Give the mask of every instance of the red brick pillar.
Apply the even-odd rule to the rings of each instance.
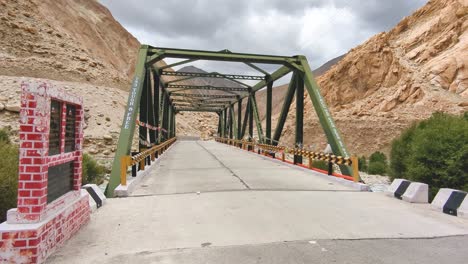
[[[41,263],[65,241],[78,231],[80,227],[90,219],[90,210],[87,191],[81,190],[82,165],[83,123],[84,117],[82,103],[82,99],[45,83],[22,83],[22,87],[20,118],[20,140],[18,194],[17,208],[8,210],[7,221],[0,224],[0,263]],[[67,116],[69,121],[68,134],[71,130],[74,124],[74,140],[69,140],[68,149],[66,142]],[[57,110],[60,114],[57,119],[51,119],[52,100],[58,106]],[[54,189],[53,196],[48,188],[49,184]],[[51,130],[51,120],[55,121]]]

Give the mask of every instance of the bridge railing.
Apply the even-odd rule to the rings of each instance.
[[[132,176],[136,176],[137,166],[139,166],[139,170],[144,170],[147,163],[150,164],[150,162],[155,161],[156,157],[158,157],[167,150],[169,146],[170,146],[176,141],[176,137],[173,137],[162,143],[158,145],[155,145],[150,148],[139,153],[134,155],[129,155],[121,157],[121,168],[120,183],[123,187],[127,185],[127,173],[128,167],[132,167]]]
[[[283,146],[278,146],[260,143],[253,141],[241,140],[217,137],[214,139],[218,142],[239,147],[246,150],[250,150],[255,152],[255,147],[257,148],[258,154],[270,154],[277,153],[281,155],[281,160],[286,163],[286,154],[301,156],[308,159],[308,168],[313,170],[313,160],[319,160],[327,162],[330,165],[336,164],[337,165],[344,165],[352,167],[353,174],[352,176],[344,175],[337,175],[333,174],[330,167],[328,174],[357,182],[361,181],[359,174],[358,159],[356,156],[348,157],[336,156],[336,155],[319,152],[315,152],[301,148],[290,148]]]

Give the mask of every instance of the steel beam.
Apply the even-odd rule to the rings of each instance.
[[[201,60],[227,61],[236,62],[258,63],[265,64],[277,64],[282,65],[291,63],[298,62],[298,57],[279,56],[269,55],[252,54],[244,53],[220,52],[197,50],[177,49],[156,47],[150,50],[153,52],[158,53],[164,58],[175,58]]]
[[[237,119],[237,138],[239,141],[242,137],[242,99],[239,99],[237,103],[238,110]]]
[[[190,85],[174,85],[170,84],[172,85],[167,85],[166,89],[172,89],[177,88],[182,90],[173,91],[176,92],[184,90],[215,90],[224,91],[243,92],[248,92],[249,90],[248,88],[234,87],[219,87],[207,85],[202,86]]]
[[[303,74],[299,72],[296,72],[296,84],[295,82],[296,88],[296,114],[295,135],[295,139],[296,147],[301,148],[303,147],[303,125],[304,103],[304,83]],[[294,155],[294,164],[302,164],[302,156],[298,155]]]
[[[110,179],[105,192],[107,197],[113,197],[115,188],[119,185],[120,181],[121,165],[121,158],[126,155],[129,155],[132,144],[138,110],[140,103],[146,71],[145,66],[148,49],[148,45],[142,45],[138,53],[134,76],[130,90],[126,108],[117,145],[117,148],[113,163]]]
[[[178,93],[172,93],[169,95],[174,96],[182,96],[188,98],[193,98],[191,97],[200,98],[209,99],[207,98],[214,99],[223,99],[234,98],[232,99],[238,98],[238,95],[217,95],[209,94],[211,95],[197,94]]]
[[[288,89],[285,96],[282,108],[279,119],[278,120],[273,138],[273,145],[277,145],[281,136],[288,113],[292,102],[296,87],[296,77],[294,72],[293,75],[289,84]]]
[[[249,117],[249,123],[248,127],[249,135],[249,141],[253,141],[253,118],[254,114],[252,102],[251,97],[249,97],[250,104],[248,113]],[[252,150],[251,146],[249,145],[248,149],[251,150]]]
[[[154,112],[155,126],[159,127],[160,125],[160,84],[159,75],[157,75],[153,70],[153,81],[154,87],[153,96]],[[154,131],[155,135],[155,143],[159,145],[159,130],[155,130],[157,131]]]
[[[271,82],[267,82],[266,97],[266,117],[265,115],[266,121],[266,129],[265,133],[266,140],[266,144],[270,144],[270,146],[272,141],[271,138],[271,129],[272,109],[272,94],[273,82],[269,81]]]
[[[139,119],[141,122],[148,123],[148,114],[149,110],[148,99],[150,98],[148,93],[149,87],[148,82],[149,78],[147,76],[149,72],[150,71],[146,71],[145,77],[144,79],[143,88],[141,96],[139,111]],[[139,150],[140,152],[146,148],[147,148],[146,142],[149,142],[148,137],[148,128],[143,126],[139,126]]]
[[[247,100],[246,110],[244,114],[244,116],[242,128],[241,139],[244,138],[246,130],[249,117],[250,107],[250,100]]]
[[[259,138],[259,142],[262,143],[264,142],[264,139],[262,126],[261,121],[259,115],[258,108],[256,100],[255,92],[254,91],[251,95],[250,99],[252,103],[252,105],[251,103],[254,119],[256,124],[257,132]]]
[[[332,149],[334,154],[338,156],[349,157],[350,156],[340,135],[329,110],[324,99],[320,93],[319,87],[315,80],[311,69],[305,56],[299,56],[301,64],[304,69],[304,79],[306,88],[322,127],[326,135],[328,142]],[[341,172],[344,174],[352,176],[352,170],[347,166],[340,166]]]
[[[176,108],[176,111],[179,112],[216,112],[216,113],[221,111],[224,109],[220,108],[214,108],[210,109],[206,108]]]
[[[208,73],[197,73],[191,72],[169,71],[163,71],[162,70],[161,75],[174,76],[188,77],[192,77],[199,78],[197,77],[207,78],[216,78],[227,79],[248,80],[263,80],[266,78],[263,76],[246,75],[228,74],[221,74],[216,72]]]

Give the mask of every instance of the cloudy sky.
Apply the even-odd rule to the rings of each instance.
[[[305,54],[314,69],[327,61],[344,53],[377,33],[389,30],[403,18],[425,4],[428,0],[159,0],[100,0],[112,13],[119,22],[142,43],[160,47],[215,50],[228,49],[235,52],[289,55]],[[219,65],[203,62],[196,65],[212,72]],[[223,66],[227,70],[235,70],[238,66]]]

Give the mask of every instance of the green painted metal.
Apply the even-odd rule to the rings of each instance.
[[[335,155],[340,156],[346,157],[350,157],[350,156],[340,135],[329,110],[324,99],[320,93],[319,87],[315,80],[311,69],[305,56],[300,56],[301,64],[304,69],[304,79],[307,90],[322,127],[326,135],[328,141]],[[352,175],[352,170],[347,166],[340,166],[341,172],[347,175]]]
[[[235,117],[234,110],[234,106],[232,105],[230,105],[229,110],[230,111],[231,123],[232,129],[231,127],[232,133],[230,136],[230,138],[236,138],[238,134],[237,122]]]
[[[149,101],[148,103],[149,96],[148,92],[149,88],[149,79],[146,75],[150,72],[146,70],[146,74],[144,78],[144,82],[143,84],[141,97],[139,111],[139,119],[141,122],[148,123]],[[139,126],[139,150],[140,152],[148,147],[148,128],[144,126]]]
[[[123,119],[115,156],[113,163],[110,179],[106,189],[106,197],[113,197],[115,188],[120,184],[120,173],[121,169],[120,163],[121,157],[130,154],[131,144],[132,146],[132,140],[135,128],[137,114],[140,103],[145,75],[145,65],[148,49],[148,45],[142,45],[138,53],[137,62],[135,69],[134,79],[133,79],[128,98],[127,105]]]
[[[243,139],[245,135],[246,130],[249,117],[250,107],[250,100],[247,100],[246,109],[244,115],[244,117],[242,127],[241,139]]]
[[[234,98],[234,99],[238,98],[238,95],[224,95],[206,94],[197,94],[179,93],[175,93],[177,92],[169,94],[172,96],[182,96],[188,98],[195,97],[207,99],[209,98],[222,99]]]
[[[152,52],[160,54],[162,58],[177,58],[186,59],[207,60],[222,61],[241,62],[254,63],[269,64],[288,65],[291,63],[299,63],[298,58],[296,57],[265,55],[244,53],[220,52],[197,50],[178,49],[168,48],[163,48],[158,47],[151,49]]]
[[[281,112],[277,124],[273,138],[273,145],[277,145],[281,136],[287,116],[292,102],[296,87],[296,75],[294,72],[290,83],[289,84],[288,89],[286,93]]]
[[[303,89],[297,88],[305,86],[316,111],[322,126],[335,155],[350,157],[348,153],[318,87],[306,58],[302,56],[277,56],[241,53],[234,53],[227,50],[217,51],[207,51],[150,47],[146,45],[142,45],[139,52],[133,81],[123,122],[110,180],[106,193],[110,198],[120,179],[120,157],[129,154],[134,133],[136,117],[140,112],[140,121],[164,128],[168,132],[149,131],[149,140],[152,144],[161,142],[176,134],[176,113],[183,111],[214,112],[219,115],[219,133],[225,136],[243,138],[248,125],[249,136],[253,137],[253,122],[255,121],[260,142],[265,142],[265,136],[268,140],[267,143],[278,144],[291,103],[296,92],[296,143],[302,143],[303,137],[303,99]],[[242,62],[265,75],[264,76],[210,73],[173,72],[165,69],[186,64],[199,60]],[[285,98],[281,114],[272,139],[271,134],[272,83],[285,76],[292,71],[294,72]],[[181,85],[174,84],[181,81],[203,77],[228,79],[241,85],[246,88]],[[267,85],[267,104],[266,133],[264,136],[255,96],[255,92],[265,87]],[[172,89],[195,90],[217,90],[227,94],[203,94],[181,93]],[[278,69],[270,74],[254,63],[281,65]],[[179,58],[185,60],[164,66],[159,66],[155,63],[165,58]],[[148,140],[148,129],[144,127],[139,127],[139,135],[142,140]],[[242,123],[242,98],[247,98],[247,105]],[[169,81],[164,80],[161,75],[181,77],[187,77]],[[255,80],[260,81],[253,86],[244,83],[238,80]],[[342,173],[352,175],[349,167],[342,166]],[[236,120],[233,104],[237,103],[238,111]],[[153,71],[153,85],[151,85],[149,69]],[[248,92],[248,94],[241,94],[235,92]]]
[[[239,99],[237,103],[237,108],[238,112],[237,117],[237,129],[238,127],[237,134],[237,138],[239,141],[242,137],[242,99]]]
[[[153,92],[153,96],[154,112],[155,126],[159,127],[160,125],[160,84],[159,75],[158,75],[153,71],[153,86],[154,91]],[[155,143],[159,145],[159,130],[155,130]]]
[[[224,91],[243,92],[248,92],[249,90],[248,88],[232,87],[219,87],[207,85],[200,86],[194,85],[172,85],[172,84],[165,87],[168,89],[174,89],[176,88],[181,90],[171,91],[175,93],[184,90],[215,90]]]
[[[266,116],[265,114],[266,122],[266,129],[265,134],[266,140],[266,144],[271,144],[271,127],[272,107],[272,94],[273,82],[267,82],[266,97]]]
[[[257,132],[259,138],[259,142],[262,143],[264,142],[264,138],[262,126],[261,121],[259,116],[258,107],[257,105],[255,93],[253,92],[250,97],[254,119],[256,124]]]
[[[302,148],[303,146],[303,126],[304,104],[304,85],[303,74],[297,71],[295,76],[296,80],[295,87],[296,85],[296,111],[295,134],[295,143],[297,147]],[[302,155],[294,155],[294,164],[302,164],[303,160],[302,159]]]
[[[263,76],[244,75],[232,74],[221,74],[216,72],[210,73],[197,73],[191,72],[169,71],[162,71],[161,75],[174,76],[192,77],[213,78],[231,79],[246,80],[263,80],[266,78]]]

